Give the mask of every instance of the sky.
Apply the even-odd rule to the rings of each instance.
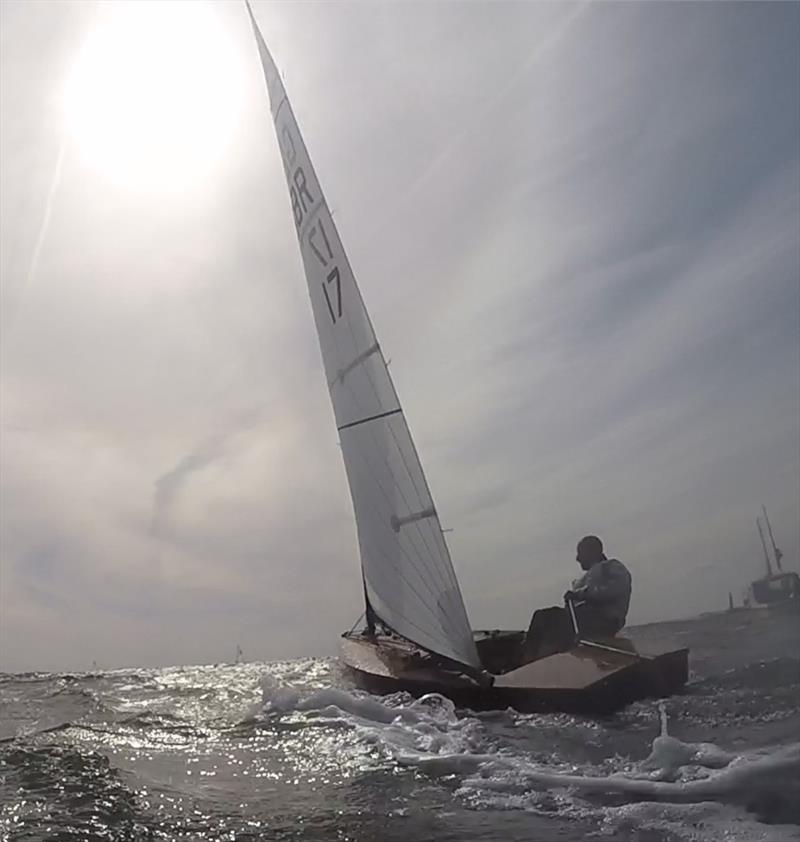
[[[473,627],[522,628],[535,608],[557,603],[575,575],[574,543],[595,532],[634,575],[630,623],[682,618],[722,608],[764,569],[755,518],[766,503],[785,567],[798,570],[800,488],[800,5],[794,3],[255,3],[254,10],[278,66],[395,379],[444,527]],[[231,661],[239,644],[249,660],[331,655],[363,609],[355,526],[256,47],[243,4],[4,1],[0,4],[0,260],[2,327],[0,474],[0,671],[58,670]]]

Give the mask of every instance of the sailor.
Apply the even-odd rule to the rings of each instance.
[[[523,663],[569,649],[574,645],[576,638],[591,639],[613,637],[625,624],[631,593],[631,576],[627,569],[619,560],[606,558],[601,540],[595,536],[586,536],[578,543],[576,559],[585,572],[564,595],[566,609],[556,607],[536,610],[522,644],[520,658]],[[574,612],[577,634],[572,618]]]
[[[577,546],[576,560],[585,572],[564,595],[565,603],[572,602],[581,634],[587,636],[613,636],[624,627],[631,597],[631,575],[625,566],[617,559],[606,557],[601,540],[592,534],[581,539]]]

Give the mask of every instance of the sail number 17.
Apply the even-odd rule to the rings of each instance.
[[[331,319],[334,324],[342,317],[341,277],[338,265],[333,265],[328,272],[325,279],[321,284]],[[326,231],[321,219],[318,219],[310,229],[308,235],[308,242],[311,249],[317,259],[324,268],[328,268],[333,259],[333,251]]]

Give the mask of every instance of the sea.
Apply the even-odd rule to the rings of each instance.
[[[608,718],[521,714],[509,709],[482,713],[456,708],[439,694],[416,699],[402,693],[379,698],[353,688],[335,658],[68,673],[0,674],[0,839],[15,842],[50,840],[283,840],[297,842],[514,842],[600,840],[623,842],[779,842],[800,839],[800,615],[754,609],[706,615],[690,620],[633,628],[632,637],[671,640],[691,648],[691,678],[685,694],[637,703]]]

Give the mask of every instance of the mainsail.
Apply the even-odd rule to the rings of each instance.
[[[368,609],[388,628],[423,648],[469,666],[480,666],[466,611],[433,500],[391,378],[359,290],[277,70],[247,2],[268,89],[270,104],[288,185],[291,205],[354,508]]]

